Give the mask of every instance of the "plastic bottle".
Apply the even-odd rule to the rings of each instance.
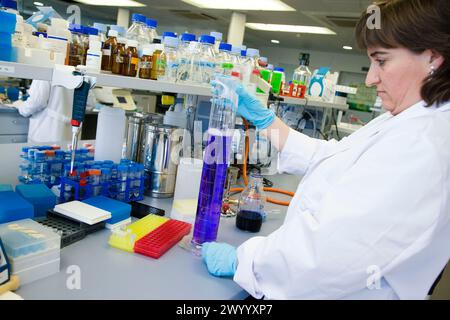
[[[97,161],[111,160],[118,163],[121,158],[123,141],[124,139],[125,127],[126,119],[124,110],[120,108],[112,108],[104,106],[100,110],[98,117],[98,121],[96,134],[95,155],[94,159]]]
[[[98,34],[98,30],[92,27],[82,26],[82,30],[83,38],[82,36],[84,46],[85,54],[84,59],[85,63],[87,58],[87,53],[89,49],[89,43],[91,39],[93,39],[99,41]]]
[[[135,13],[133,14],[132,15],[132,24],[128,30],[127,29],[126,38],[129,40],[133,40],[137,41],[137,46],[138,54],[139,58],[142,54],[142,46],[143,46],[150,43],[149,38],[148,38],[145,30],[146,26],[146,18],[144,15]]]
[[[122,75],[126,76],[135,77],[136,77],[138,69],[139,61],[138,48],[137,50],[138,44],[139,43],[135,40],[128,40],[127,43],[128,47],[125,52],[123,66],[122,71]]]
[[[272,91],[274,94],[278,94],[280,91],[282,84],[286,80],[282,80],[284,79],[284,69],[282,68],[275,68],[273,72],[272,73],[271,79]]]
[[[118,32],[114,30],[110,30],[108,33],[108,39],[103,43],[102,50],[102,58],[101,69],[104,71],[111,71],[112,65],[112,54],[117,46],[117,40]]]
[[[157,25],[157,21],[153,19],[147,18],[146,19],[146,25],[144,28],[145,32],[149,42],[149,44],[153,43],[153,39],[155,39],[158,35],[156,31]]]
[[[115,49],[113,49],[112,54],[112,62],[111,69],[112,73],[117,74],[122,74],[122,72],[124,60],[126,49],[125,50],[126,39],[124,38],[119,37],[117,40],[117,45]]]
[[[242,75],[244,84],[248,84],[250,82],[250,78],[252,73],[254,69],[260,69],[258,62],[259,56],[259,50],[251,48],[246,49],[246,58],[243,63]]]
[[[84,46],[81,35],[82,29],[80,25],[75,24],[71,24],[69,27],[70,32],[71,30],[72,35],[70,43],[69,52],[69,65],[76,67],[76,66],[85,64],[84,59],[85,52],[84,51]]]
[[[126,165],[119,165],[117,169],[118,171],[118,178],[119,182],[118,185],[118,189],[117,200],[121,201],[125,201],[126,193],[125,195],[127,182],[128,174],[128,169]]]
[[[201,44],[200,55],[198,65],[198,71],[200,74],[200,83],[204,84],[208,84],[212,79],[216,66],[216,59],[214,51],[214,45],[215,41],[214,37],[207,35],[201,35],[200,38],[200,46]]]
[[[95,196],[101,194],[101,181],[100,183],[101,170],[96,169],[92,169],[88,171],[89,173],[89,181],[92,186],[93,194]]]
[[[263,190],[263,179],[261,175],[251,174],[249,183],[242,193],[238,205],[238,212],[236,218],[236,227],[241,230],[252,232],[259,232],[261,228],[263,220],[265,219],[265,214],[264,209],[266,201],[266,197]]]
[[[219,54],[220,48],[220,44],[222,43],[223,35],[222,33],[214,31],[212,31],[211,33],[210,31],[210,36],[213,36],[215,39],[214,50],[216,54]]]
[[[233,68],[232,72],[238,73],[239,75],[240,80],[242,81],[242,67],[241,54],[241,50],[239,46],[232,46],[231,52],[230,53],[231,61],[233,65]]]
[[[102,44],[107,40],[107,25],[100,23],[94,23],[93,26],[95,28],[98,30],[98,35]]]
[[[152,61],[152,57],[154,49],[154,45],[152,44],[148,45],[143,48],[143,54],[140,60],[139,77],[139,78],[146,79],[150,79],[151,77]]]
[[[68,28],[69,28],[68,22],[66,20],[57,18],[51,18],[51,24],[47,30],[47,41],[49,44],[52,52],[55,57],[55,63],[60,64],[69,64],[69,57],[70,45],[69,40],[72,36]]]
[[[101,42],[95,38],[91,38],[89,42],[89,50],[87,51],[86,64],[87,69],[92,72],[100,72],[102,63],[102,59]]]
[[[177,49],[178,45],[178,40],[179,39],[167,36],[163,39],[164,49],[161,55],[161,62],[158,66],[157,75],[157,79],[171,82],[175,82],[177,77],[178,65]]]
[[[164,47],[164,45],[160,44],[155,44],[155,49],[153,53],[152,60],[151,80],[157,80],[159,73],[157,72],[161,72],[161,55],[163,51]]]
[[[310,81],[312,74],[308,67],[309,63],[309,54],[302,54],[300,61],[300,66],[294,71],[292,83],[295,85],[303,85],[307,87],[307,89],[308,89]]]
[[[167,32],[163,32],[162,39],[163,42],[164,40],[164,38],[169,37],[175,38],[177,37],[175,33],[171,31],[165,31]]]

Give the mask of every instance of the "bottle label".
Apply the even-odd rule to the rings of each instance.
[[[120,54],[116,56],[116,63],[122,64],[124,59],[123,58]]]
[[[135,67],[136,72],[138,69],[139,59],[136,57],[132,57],[131,60],[131,64],[135,66]]]
[[[111,49],[103,49],[102,52],[103,56],[110,56],[111,54]]]
[[[151,69],[151,61],[141,61],[141,69]]]

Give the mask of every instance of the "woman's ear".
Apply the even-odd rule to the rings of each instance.
[[[435,70],[439,69],[442,65],[444,63],[445,59],[441,54],[433,50],[430,50],[430,59],[429,64],[430,62],[430,67],[433,66]]]

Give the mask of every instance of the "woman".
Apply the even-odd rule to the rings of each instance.
[[[234,280],[254,297],[270,299],[423,299],[450,257],[450,119],[450,4],[448,0],[394,0],[380,3],[381,29],[371,29],[367,27],[368,14],[363,14],[356,30],[357,42],[367,51],[371,64],[366,81],[368,86],[374,86],[388,111],[352,135],[338,142],[312,139],[289,128],[240,86],[235,88],[240,100],[238,113],[271,136],[271,132],[279,131],[280,139],[273,142],[280,151],[279,170],[304,176],[289,207],[284,224],[269,236],[251,238],[236,249],[226,244],[206,243],[202,250],[203,258],[211,274],[234,276]]]

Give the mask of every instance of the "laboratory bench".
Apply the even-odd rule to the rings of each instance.
[[[0,144],[11,143],[22,143],[27,142],[28,129],[29,125],[29,119],[20,115],[17,109],[12,107],[6,106],[0,104]]]
[[[216,299],[220,300],[241,299],[248,297],[247,293],[230,278],[218,278],[209,274],[205,265],[201,259],[181,247],[177,244],[158,259],[153,259],[139,254],[126,252],[109,246],[108,241],[110,234],[109,230],[105,229],[92,234],[77,242],[61,249],[61,261],[59,273],[53,275],[25,285],[19,288],[16,293],[25,299],[111,299],[118,300],[139,299],[162,300],[205,300]],[[250,233],[239,230],[235,225],[235,218],[221,218],[217,242],[224,242],[237,246],[253,236],[261,236],[268,235],[279,227],[284,220],[287,208],[267,203],[266,208],[269,214],[259,233]],[[298,176],[283,174],[265,176],[274,183],[274,187],[291,191],[295,191],[300,180]],[[161,199],[146,197],[142,202],[165,210],[166,216],[170,217],[173,198]],[[69,289],[75,276],[73,269],[79,271],[81,289]],[[277,194],[271,194],[271,196],[288,201],[289,197]]]

